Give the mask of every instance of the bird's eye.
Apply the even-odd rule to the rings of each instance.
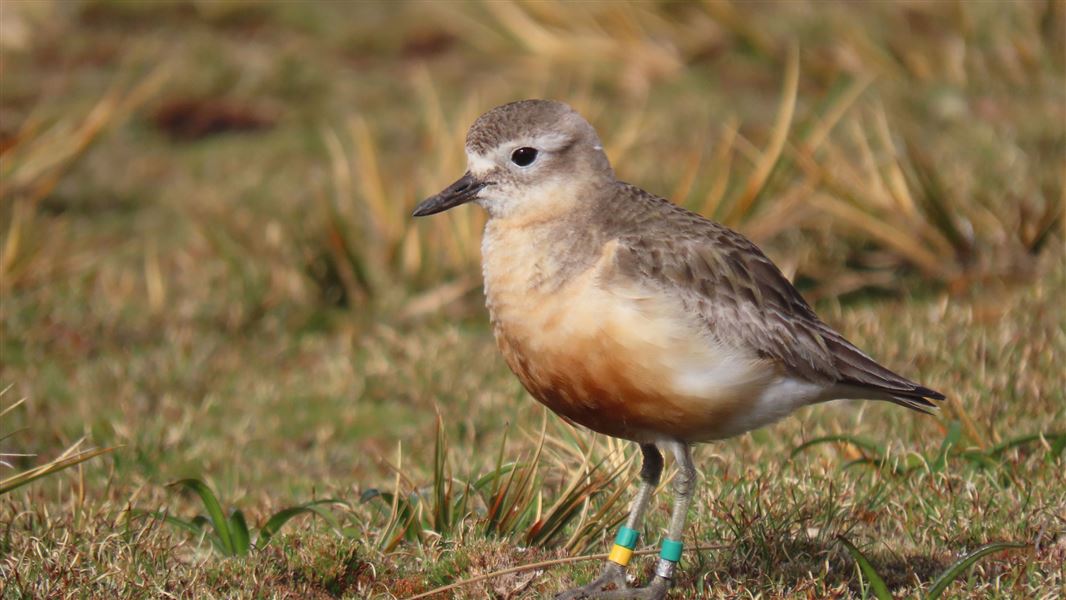
[[[532,164],[537,159],[538,152],[535,148],[527,147],[515,149],[511,155],[511,161],[516,165],[520,167],[526,167]]]

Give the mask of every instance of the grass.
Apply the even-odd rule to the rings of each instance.
[[[601,563],[568,559],[604,551],[633,490],[635,448],[569,428],[529,398],[497,356],[478,292],[479,213],[471,207],[425,223],[406,218],[415,203],[462,174],[462,135],[479,112],[514,98],[545,95],[570,101],[595,123],[620,176],[743,230],[765,248],[833,325],[883,362],[950,395],[940,416],[929,418],[883,404],[841,403],[810,408],[774,426],[697,450],[701,476],[685,546],[717,547],[685,555],[674,597],[857,597],[886,591],[894,597],[1054,598],[1066,589],[1065,389],[1061,371],[1066,351],[1064,223],[1066,130],[1064,2],[813,4],[430,3],[96,2],[6,2],[0,5],[0,390],[0,597],[342,597],[405,598],[465,579],[511,570],[447,593],[458,598],[534,598],[588,580]],[[654,545],[668,518],[670,494],[656,495],[642,539]],[[630,571],[648,577],[653,559],[639,558]]]
[[[257,530],[250,530],[242,511],[234,508],[227,517],[217,496],[207,484],[198,479],[189,478],[173,482],[169,486],[195,493],[202,503],[207,515],[199,515],[187,520],[172,516],[163,511],[129,510],[126,514],[126,519],[152,518],[197,536],[199,541],[209,541],[212,547],[224,557],[246,556],[252,549],[260,550],[293,518],[303,515],[317,515],[338,530],[337,523],[323,505],[345,505],[343,501],[332,499],[317,500],[283,508],[267,518],[263,526]]]
[[[1027,544],[1017,543],[992,543],[981,547],[956,561],[933,581],[928,592],[921,597],[930,600],[935,600],[940,597],[944,590],[982,558],[993,553],[1028,548]],[[845,538],[840,539],[854,559],[865,577],[869,579],[869,588],[878,600],[891,600],[892,596],[887,584],[866,556]],[[864,597],[868,590],[864,587],[863,593]]]

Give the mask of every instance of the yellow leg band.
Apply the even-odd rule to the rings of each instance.
[[[633,550],[616,544],[612,548],[612,549],[608,557],[608,560],[624,567],[628,564],[633,554]]]

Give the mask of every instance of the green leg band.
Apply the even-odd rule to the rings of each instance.
[[[679,561],[682,555],[683,546],[683,542],[667,539],[663,539],[661,548],[660,557],[664,559],[675,563]]]
[[[631,550],[636,548],[639,535],[637,531],[623,525],[618,532],[615,539],[615,544]]]
[[[656,566],[655,572],[657,576],[666,579],[672,579],[675,571],[676,566],[681,557],[683,546],[682,542],[668,539],[663,539],[660,554],[660,558]]]

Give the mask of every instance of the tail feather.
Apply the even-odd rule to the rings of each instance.
[[[930,409],[935,409],[939,407],[929,399],[939,400],[943,399],[943,395],[923,387],[919,386],[921,389],[926,390],[933,395],[917,395],[909,396],[894,394],[885,399],[898,405],[927,414],[933,414]]]
[[[829,336],[823,334],[823,338],[833,353],[841,377],[836,390],[840,398],[862,398],[888,401],[929,415],[937,406],[933,401],[945,400],[945,396],[941,393],[905,378],[879,364],[838,334]]]
[[[939,408],[935,402],[945,398],[943,394],[922,386],[915,384],[913,390],[906,391],[858,382],[842,382],[833,388],[830,394],[830,399],[865,399],[887,401],[926,414],[933,414],[933,410]]]

